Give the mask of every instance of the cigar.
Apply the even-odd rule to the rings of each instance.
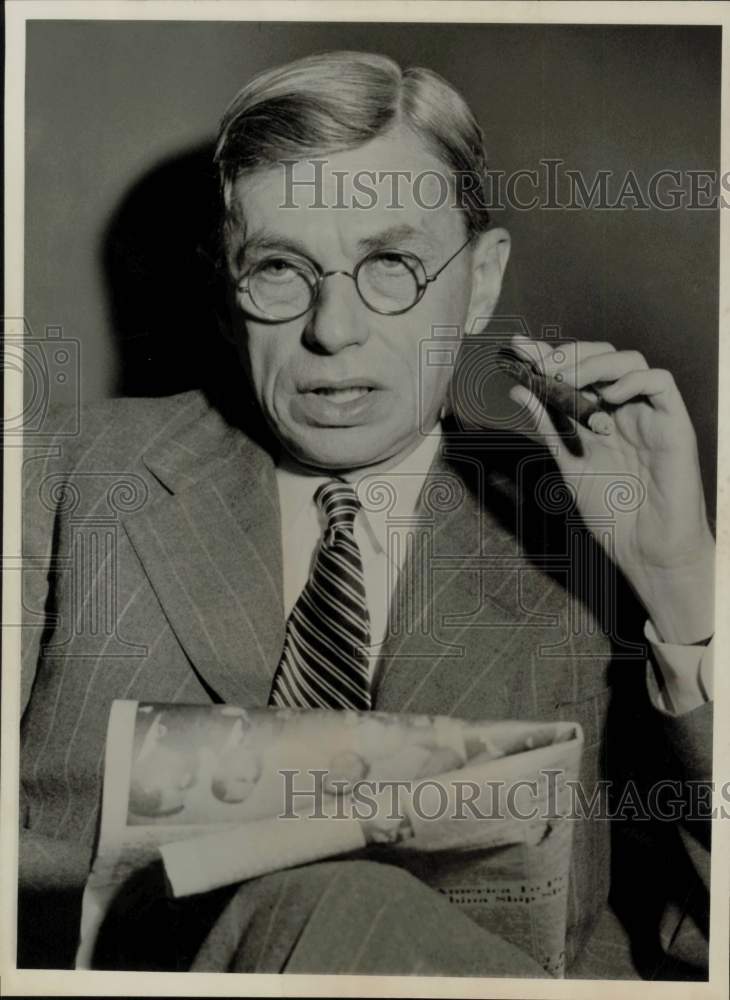
[[[570,417],[595,433],[609,436],[613,431],[613,422],[609,414],[600,402],[588,400],[580,390],[564,382],[560,373],[553,375],[546,375],[539,370],[533,361],[525,358],[510,348],[502,348],[499,354],[509,362],[507,370],[518,381],[527,388],[548,408]]]

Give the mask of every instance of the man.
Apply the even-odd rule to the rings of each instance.
[[[613,413],[611,433],[601,436],[576,423],[557,428],[539,401],[519,386],[511,396],[530,420],[529,435],[474,434],[464,421],[454,342],[434,330],[481,330],[495,309],[510,248],[506,231],[489,227],[483,204],[484,155],[480,130],[458,93],[427,70],[402,70],[383,56],[331,52],[264,73],[242,89],[224,116],[216,154],[224,206],[221,232],[232,340],[242,365],[238,394],[224,412],[196,392],[162,399],[109,401],[84,412],[81,439],[27,465],[25,606],[46,624],[26,631],[23,670],[23,833],[21,839],[21,943],[31,964],[69,963],[97,820],[106,725],[111,699],[368,708],[482,718],[570,719],[582,723],[586,740],[580,781],[589,798],[608,760],[609,770],[709,779],[713,557],[693,430],[674,381],[635,353],[592,341],[553,348],[517,338],[515,349],[600,400]],[[342,860],[271,875],[176,909],[143,882],[131,912],[141,932],[133,942],[128,922],[106,939],[106,967],[531,976],[545,974],[533,958],[479,926],[415,878],[392,865]],[[650,925],[621,929],[607,907],[610,823],[591,816],[576,826],[567,902],[569,975],[702,975],[702,945],[671,966],[659,943],[659,922],[673,892],[701,914],[706,844],[654,830],[679,861],[655,878]],[[627,837],[614,864],[614,906],[619,911],[627,873],[648,872],[656,847]],[[584,585],[586,569],[610,596],[622,574],[640,604],[653,664],[631,637],[629,608]],[[558,472],[585,523],[554,500]],[[592,948],[615,948],[616,961],[603,965]],[[102,611],[114,628],[99,628]]]

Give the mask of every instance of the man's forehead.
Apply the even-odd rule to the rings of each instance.
[[[449,169],[414,136],[403,129],[404,134],[380,137],[356,149],[319,156],[281,162],[240,178],[234,186],[232,207],[246,229],[246,239],[267,239],[272,235],[315,235],[322,227],[344,229],[353,241],[362,241],[388,231],[396,242],[439,243],[459,228],[463,215],[455,204],[453,176]]]

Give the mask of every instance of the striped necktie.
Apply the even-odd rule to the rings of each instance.
[[[368,710],[370,706],[368,655],[370,628],[365,592],[361,557],[354,535],[354,521],[360,506],[355,490],[346,483],[336,481],[321,485],[313,497],[328,521],[309,578],[289,616],[282,656],[275,676],[269,701],[271,705],[295,707]]]

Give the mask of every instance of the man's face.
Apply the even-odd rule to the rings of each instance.
[[[312,467],[343,470],[393,464],[413,450],[438,419],[453,368],[447,365],[426,364],[423,346],[436,326],[465,327],[477,268],[475,251],[469,246],[429,285],[423,298],[408,313],[384,316],[370,310],[360,298],[353,279],[338,274],[326,278],[315,308],[296,319],[274,324],[259,322],[244,313],[247,301],[244,291],[235,292],[237,336],[259,405],[281,443],[299,461]],[[451,195],[433,210],[423,206],[438,203],[441,189],[433,177],[418,188],[402,179],[398,192],[401,208],[393,208],[393,181],[384,171],[410,171],[413,177],[430,170],[445,174],[444,166],[406,129],[376,139],[356,150],[329,155],[322,175],[324,208],[315,208],[313,188],[294,184],[285,189],[285,171],[277,166],[238,181],[233,190],[233,206],[238,218],[245,221],[243,251],[234,270],[234,281],[264,257],[281,252],[307,257],[325,271],[353,271],[360,259],[374,246],[415,253],[422,260],[427,276],[435,272],[467,240],[465,214],[453,205]],[[360,209],[352,203],[352,177],[365,171],[376,171],[374,206]],[[294,167],[293,180],[312,180],[315,168],[307,160]],[[296,207],[280,208],[286,199]]]

